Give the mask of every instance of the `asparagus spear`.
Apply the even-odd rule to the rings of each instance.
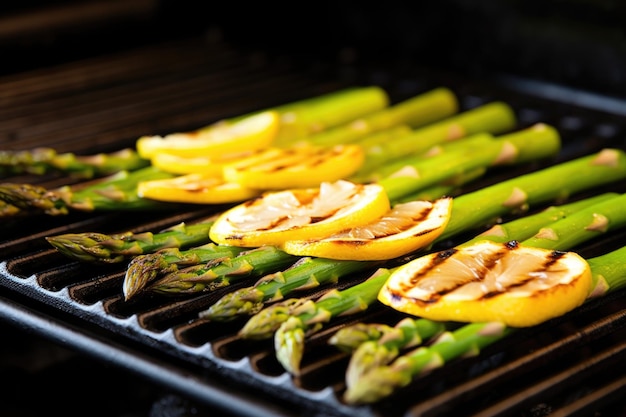
[[[441,237],[437,241],[493,221],[506,214],[521,210],[526,210],[531,206],[561,198],[580,191],[622,179],[626,176],[626,155],[622,150],[606,149],[598,153],[566,162],[508,180],[456,198],[453,203],[451,218]],[[264,303],[281,299],[299,287],[284,277],[270,277],[268,281],[262,279],[254,286],[241,289],[226,295],[207,310],[200,313],[201,317],[217,320],[234,319],[233,315],[253,314],[261,309]],[[306,262],[311,265],[319,262],[326,266],[333,263],[339,269],[353,261],[333,261],[317,258]],[[332,268],[326,268],[330,274],[327,282],[331,282],[339,276]],[[322,276],[317,274],[314,283],[320,285]],[[300,288],[311,288],[309,282]],[[302,283],[302,279],[298,277],[297,282]],[[306,275],[306,269],[302,272]]]
[[[59,153],[51,148],[37,148],[32,150],[13,151],[9,150],[0,150],[0,173],[5,176],[27,173],[40,175],[51,173],[58,173],[67,174],[74,177],[86,179],[114,174],[120,171],[132,171],[148,166],[150,162],[138,156],[134,149],[125,149],[110,153],[101,153],[93,155],[77,155],[73,153]]]
[[[377,167],[386,165],[391,161],[403,158],[409,155],[418,155],[437,145],[456,142],[460,139],[479,133],[501,134],[514,128],[516,120],[513,110],[504,102],[492,102],[446,118],[442,120],[411,131],[393,138],[393,140],[382,142],[373,134],[355,142],[364,147],[367,157],[367,163],[353,176],[359,181],[370,180],[372,176],[371,171]]]
[[[290,146],[294,143],[329,129],[332,129],[386,108],[389,106],[389,98],[385,90],[377,86],[370,86],[366,87],[352,87],[289,103],[276,106],[265,110],[276,110],[280,116],[280,126],[278,134],[274,141],[275,146]],[[234,117],[232,120],[238,120],[256,113]]]
[[[193,252],[182,252],[177,248],[162,249],[154,253],[135,257],[129,265],[127,271],[127,275],[136,276],[133,271],[140,269],[142,279],[148,282],[154,279],[160,274],[176,271],[182,266],[188,265],[209,264],[219,261],[226,258],[228,259],[241,253],[244,249],[232,246],[220,245],[216,245],[212,243],[211,243],[194,248]],[[127,279],[124,282],[123,291],[126,299],[136,292],[137,287],[143,287],[145,283]]]
[[[67,215],[70,211],[123,210],[135,210],[172,208],[172,205],[139,197],[136,192],[136,186],[141,181],[167,178],[171,178],[174,174],[169,174],[149,166],[135,171],[121,171],[108,177],[75,187],[65,186],[50,190],[35,185],[7,183],[0,184],[0,199],[15,206],[25,212],[38,213],[44,213],[50,215]]]
[[[403,160],[400,167],[395,164],[391,164],[391,171],[386,167],[381,171],[384,177],[377,182],[382,184],[391,200],[397,200],[413,192],[449,179],[455,175],[486,167],[526,162],[555,155],[560,150],[560,140],[554,128],[543,124],[538,124],[530,128],[509,134],[503,135],[480,146],[462,146],[455,147],[442,155],[429,158],[410,158]],[[479,135],[490,137],[489,133]]]
[[[377,86],[367,86],[365,87],[352,87],[276,106],[270,109],[277,111],[280,116],[280,126],[278,134],[275,140],[276,144],[284,143],[288,144],[294,141],[349,122],[357,118],[362,117],[385,108],[389,106],[389,97],[383,89]],[[454,95],[449,89],[441,92],[442,96],[447,94]],[[251,115],[247,114],[233,119],[234,121]]]
[[[398,125],[405,124],[415,128],[448,117],[458,111],[457,99],[449,89],[443,88],[436,88],[387,107],[355,119],[351,119],[349,122],[304,138],[305,142],[320,146],[354,142],[366,136]]]
[[[244,338],[257,339],[269,338],[274,335],[277,358],[289,372],[298,374],[299,364],[304,351],[303,341],[305,336],[321,329],[325,323],[338,316],[357,313],[366,309],[375,302],[379,291],[390,275],[390,269],[381,268],[372,276],[362,283],[343,291],[332,290],[315,302],[305,299],[291,299],[269,306],[250,318],[240,331],[240,336]],[[340,331],[331,341],[346,350],[348,346],[347,340],[353,343],[366,335],[371,339],[373,334],[384,340],[378,344],[367,344],[360,353],[354,354],[359,358],[367,354],[367,359],[362,359],[357,366],[349,367],[349,381],[359,377],[364,364],[372,365],[384,360],[391,360],[398,352],[400,348],[415,345],[420,340],[431,336],[441,330],[442,326],[426,320],[412,321],[407,318],[399,329],[373,323],[370,329],[361,324],[355,329],[348,327]],[[481,234],[471,241],[485,239],[502,242],[529,238],[543,226],[616,196],[613,192],[560,206],[552,206],[535,214],[495,226],[487,233]]]
[[[199,313],[199,317],[220,321],[230,321],[241,315],[249,315],[254,314],[262,309],[265,303],[274,300],[279,300],[293,291],[314,288],[323,284],[336,283],[340,277],[370,269],[379,262],[367,261],[344,261],[338,262],[330,259],[305,257],[299,259],[293,266],[285,270],[264,276],[253,286],[243,288],[227,294],[209,308]]]
[[[92,232],[63,234],[58,236],[46,237],[47,241],[60,252],[69,257],[82,261],[91,262],[114,263],[122,262],[134,257],[144,254],[153,253],[164,248],[178,248],[182,249],[209,243],[208,233],[215,220],[215,215],[200,222],[193,224],[187,224],[183,222],[157,233],[147,232],[136,233],[130,232],[110,235]]]
[[[239,252],[231,256],[221,258],[208,263],[199,262],[183,268],[179,268],[175,265],[176,259],[161,259],[159,263],[159,269],[146,268],[142,258],[155,256],[151,255],[137,256],[130,263],[125,276],[124,284],[126,300],[144,289],[160,293],[173,294],[198,293],[204,291],[211,291],[229,285],[232,281],[250,277],[257,277],[274,272],[293,264],[300,258],[286,253],[273,246],[266,246]],[[182,257],[193,258],[196,252],[196,247],[180,253]]]
[[[453,359],[470,354],[478,354],[482,348],[510,334],[514,329],[499,323],[471,323],[451,332],[446,332],[434,343],[428,347],[421,347],[394,360],[391,364],[371,367],[367,362],[370,357],[365,354],[362,358],[367,372],[359,373],[359,377],[351,381],[345,394],[346,401],[350,403],[374,402],[390,394],[397,388],[408,385],[414,377],[440,366]],[[549,225],[549,233],[543,230],[520,243],[525,246],[559,250],[566,250],[597,236],[626,226],[626,212],[622,211],[626,200],[626,193],[606,200]],[[626,268],[622,259],[616,262],[618,254],[612,253],[589,261],[597,288],[603,288],[599,291],[592,291],[589,298],[594,297],[626,284]],[[603,217],[603,228],[596,227],[598,217]],[[622,256],[626,253],[626,246],[616,252]]]

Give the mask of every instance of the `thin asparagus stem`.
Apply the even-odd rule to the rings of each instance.
[[[84,233],[68,234],[46,237],[47,241],[60,252],[71,258],[87,262],[115,263],[122,262],[134,257],[145,254],[152,253],[165,248],[175,248],[184,249],[209,243],[208,233],[215,220],[215,215],[197,223],[187,224],[183,222],[157,233],[147,232],[138,233],[128,232],[110,235],[99,233]]]
[[[345,124],[351,121],[388,107],[389,103],[389,98],[385,90],[377,86],[347,87],[340,90],[314,96],[240,115],[213,123],[201,128],[194,132],[187,132],[197,135],[201,135],[221,126],[235,123],[244,119],[266,111],[276,111],[280,119],[279,129],[273,143],[277,146],[290,146],[295,142],[329,129]]]
[[[0,174],[7,176],[27,173],[39,175],[54,173],[66,174],[74,177],[87,179],[110,175],[120,171],[132,171],[148,166],[149,162],[139,156],[134,149],[124,149],[110,153],[101,153],[93,155],[77,155],[73,153],[57,153],[53,148],[34,148],[36,149],[15,151],[7,150],[0,150]]]
[[[354,119],[347,123],[304,138],[307,143],[322,146],[354,142],[371,134],[400,125],[407,125],[413,128],[426,125],[454,114],[458,111],[458,104],[457,99],[449,89],[443,88],[436,88],[361,117]]]
[[[280,362],[289,372],[297,374],[299,370],[299,364],[304,351],[304,337],[321,329],[325,323],[338,316],[352,314],[365,310],[376,301],[378,293],[389,277],[391,270],[382,267],[367,280],[343,291],[331,290],[323,297],[315,301],[304,299],[289,299],[284,302],[271,305],[252,316],[239,332],[242,338],[259,339],[268,338],[274,335],[276,352]],[[543,227],[585,209],[618,196],[614,193],[607,193],[559,206],[551,206],[537,213],[496,226],[487,233],[482,234],[466,243],[487,239],[498,242],[505,242],[509,240],[520,240],[529,238]],[[345,340],[356,341],[365,334],[376,334],[383,339],[383,343],[373,343],[363,348],[365,352],[356,353],[355,358],[349,367],[350,381],[358,379],[358,375],[365,371],[363,363],[373,366],[383,359],[391,360],[405,344],[413,342],[417,336],[399,338],[396,334],[397,329],[390,328],[388,336],[381,325],[373,323],[374,331],[369,332],[362,324],[355,330],[349,327],[343,329],[331,339],[331,343],[347,346]],[[422,328],[433,321],[421,321],[415,325],[417,330]],[[417,335],[423,339],[431,334],[425,332]]]
[[[570,196],[579,192],[615,182],[626,177],[626,154],[623,150],[607,148],[595,153],[501,182],[455,198],[449,223],[437,242],[442,241],[462,231],[466,231],[472,224],[479,225],[497,221],[501,217],[510,213],[523,213],[533,206],[548,201],[564,201]]]
[[[501,323],[492,322],[488,323],[473,323],[465,326],[453,332],[446,332],[440,336],[436,342],[428,347],[420,346],[411,353],[395,359],[391,365],[376,367],[360,377],[345,393],[344,400],[349,404],[372,403],[392,394],[396,389],[408,385],[416,376],[442,366],[447,362],[463,355],[477,354],[481,349],[490,344],[505,337],[512,330]]]
[[[226,258],[232,258],[240,253],[245,249],[232,246],[218,245],[210,243],[195,248],[191,251],[181,251],[177,248],[162,249],[154,253],[135,257],[128,266],[123,286],[123,291],[124,295],[127,300],[138,291],[161,274],[177,271],[181,266],[190,265],[195,265],[216,262]]]
[[[75,187],[69,186],[64,186],[57,189],[49,190],[35,185],[7,183],[0,184],[0,199],[26,212],[44,213],[50,215],[65,215],[72,211],[83,211],[132,210],[150,210],[170,208],[174,205],[141,198],[136,193],[137,184],[141,181],[169,178],[174,176],[149,166],[131,172],[121,171],[108,177]]]
[[[396,389],[407,385],[416,377],[461,356],[478,354],[480,350],[511,333],[515,329],[500,323],[471,323],[441,337],[429,347],[421,347],[394,360],[391,364],[368,368],[366,373],[360,373],[359,378],[352,380],[345,394],[345,400],[349,403],[368,403],[377,401],[389,395]],[[626,226],[626,212],[623,211],[626,195],[619,195],[598,203],[555,222],[544,228],[530,238],[523,241],[521,245],[551,249],[566,250],[595,237]],[[626,254],[626,250],[622,248],[616,252],[599,258],[593,258],[588,261],[598,288],[603,290],[592,291],[588,298],[596,297],[612,289],[620,288],[626,284],[626,264],[618,256]]]
[[[264,276],[253,286],[243,288],[227,294],[206,310],[199,313],[199,317],[219,321],[230,321],[241,315],[251,315],[257,313],[268,302],[282,299],[285,295],[296,291],[312,289],[322,285],[336,283],[340,277],[367,270],[375,266],[378,262],[360,261],[343,261],[339,262],[323,258],[313,258],[305,257],[300,259],[288,269]]]
[[[197,264],[178,269],[172,268],[165,263],[158,276],[143,278],[145,272],[139,268],[133,269],[129,267],[126,274],[125,281],[140,280],[146,284],[150,283],[145,289],[149,291],[173,295],[186,293],[191,294],[207,291],[212,291],[242,279],[252,277],[258,277],[281,270],[297,262],[300,258],[286,253],[273,246],[265,246],[251,249],[239,253],[234,256],[226,257],[207,263]],[[196,250],[192,248],[181,253],[192,256]],[[128,294],[127,298],[141,290],[142,286],[137,285],[133,294]],[[140,261],[136,258],[131,261],[131,266]]]
[[[418,190],[440,183],[463,173],[486,167],[517,164],[554,156],[560,150],[560,138],[555,128],[541,124],[512,134],[508,134],[474,147],[472,142],[467,146],[456,147],[438,156],[427,158],[417,158],[413,161],[405,160],[401,168],[391,172],[383,172],[384,177],[378,181],[385,189],[390,199],[395,200],[401,198]]]
[[[513,110],[506,104],[502,102],[493,102],[458,114],[398,136],[387,142],[382,142],[374,135],[368,136],[356,142],[364,148],[367,155],[367,163],[353,176],[360,181],[371,180],[374,175],[370,172],[377,167],[387,165],[392,161],[404,158],[408,155],[418,155],[425,152],[435,146],[451,144],[460,140],[479,133],[488,133],[493,135],[502,134],[514,128],[516,120]]]
[[[387,94],[382,88],[375,86],[368,86],[364,87],[352,87],[277,106],[265,110],[276,110],[280,116],[280,128],[274,142],[275,146],[289,146],[297,141],[335,127],[343,125],[358,118],[363,117],[389,107],[389,98]],[[248,114],[231,119],[238,120],[251,115]],[[447,94],[453,94],[449,90]]]

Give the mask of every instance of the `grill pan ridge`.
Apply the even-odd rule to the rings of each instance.
[[[34,218],[25,225],[18,220],[5,222],[0,247],[0,316],[6,321],[28,327],[53,339],[147,377],[237,415],[371,416],[466,415],[543,415],[553,411],[566,415],[598,413],[619,403],[626,375],[617,367],[626,360],[626,311],[623,307],[623,291],[592,302],[567,315],[531,329],[523,330],[488,348],[476,357],[462,359],[425,375],[387,400],[371,406],[351,407],[339,401],[347,357],[325,344],[332,333],[345,324],[358,321],[396,322],[400,315],[379,308],[335,322],[308,340],[303,375],[295,380],[279,368],[269,342],[242,342],[235,336],[242,322],[222,324],[201,322],[195,315],[217,298],[215,294],[181,298],[147,296],[126,303],[121,295],[124,265],[88,265],[70,261],[49,247],[43,237],[74,231],[157,231],[180,222],[194,222],[226,208],[188,206],[162,213],[76,213],[60,218]],[[593,107],[572,105],[566,92],[558,98],[535,95],[513,80],[479,81],[421,69],[406,72],[385,68],[363,66],[340,72],[333,68],[306,68],[281,60],[231,50],[227,45],[194,41],[155,47],[49,69],[27,77],[0,78],[2,97],[0,116],[0,143],[7,148],[26,148],[47,143],[62,151],[81,153],[115,150],[133,144],[136,138],[148,132],[158,133],[195,128],[214,120],[352,85],[379,84],[396,100],[442,85],[454,89],[466,109],[493,100],[502,100],[514,106],[522,126],[542,121],[558,127],[565,145],[559,159],[572,159],[608,146],[626,149],[626,123],[620,115],[612,113],[613,101]],[[626,243],[626,234],[616,233],[576,249],[584,256],[591,256]],[[497,170],[478,186],[559,162],[553,159],[509,170]],[[25,176],[14,179],[50,186],[66,183],[66,178]],[[161,62],[166,54],[174,64],[169,68],[149,64]],[[610,190],[626,192],[624,184],[612,184]],[[87,86],[75,84],[78,74],[84,75]],[[107,71],[92,72],[108,61]],[[37,113],[28,109],[35,104]]]

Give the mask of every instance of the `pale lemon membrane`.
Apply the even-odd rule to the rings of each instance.
[[[217,243],[246,247],[254,247],[266,245],[281,246],[286,240],[319,238],[329,236],[346,228],[355,227],[369,223],[383,216],[390,208],[390,203],[384,188],[378,184],[357,184],[344,180],[340,180],[333,182],[324,182],[317,188],[300,188],[281,191],[267,192],[256,198],[238,205],[226,211],[217,218],[210,232],[210,239]]]
[[[441,235],[449,220],[452,204],[452,198],[446,197],[433,201],[416,201],[398,204],[382,217],[369,224],[344,230],[338,233],[323,239],[293,240],[284,242],[282,248],[285,252],[300,256],[312,256],[343,260],[389,260],[426,247]]]
[[[590,291],[592,281],[590,267],[584,259],[574,252],[562,252],[548,249],[528,247],[511,242],[502,244],[489,241],[483,241],[472,245],[430,254],[411,261],[395,270],[381,290],[378,298],[382,303],[402,312],[432,320],[445,321],[474,322],[498,321],[513,327],[533,326],[566,313],[582,304]]]

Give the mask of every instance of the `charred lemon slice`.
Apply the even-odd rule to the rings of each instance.
[[[247,200],[261,194],[258,190],[251,189],[244,187],[239,184],[224,182],[222,178],[209,174],[188,174],[169,179],[145,181],[138,184],[138,195],[143,198],[169,202],[200,204],[214,204],[235,203]]]
[[[306,146],[281,149],[268,149],[256,155],[225,165],[223,173],[225,180],[239,183],[247,187],[268,190],[284,189],[300,187],[317,187],[322,182],[330,182],[345,178],[356,172],[362,166],[365,156],[363,149],[356,145],[335,145],[337,146],[324,147]]]
[[[563,252],[540,248],[528,247],[512,242],[503,244],[485,241],[476,244],[427,255],[405,264],[393,272],[381,290],[378,297],[381,302],[403,312],[432,320],[470,322],[500,321],[509,326],[516,327],[532,326],[562,315],[583,303],[591,288],[591,272],[588,263],[574,252]]]
[[[238,205],[224,212],[215,222],[210,232],[210,239],[217,243],[246,247],[254,247],[266,245],[281,246],[286,240],[319,238],[326,237],[344,229],[369,223],[385,214],[391,208],[385,189],[377,184],[356,184],[343,180],[334,182],[324,182],[319,187],[268,192],[255,199]]]
[[[285,242],[282,248],[285,252],[295,255],[304,256],[312,256],[344,260],[386,260],[395,258],[425,247],[432,243],[441,234],[448,222],[452,204],[452,198],[442,198],[433,202],[425,201],[417,201],[399,204],[393,207],[387,214],[371,223],[361,226],[350,228],[323,239],[297,240]]]
[[[274,111],[265,111],[231,122],[222,121],[192,132],[174,133],[164,137],[158,136],[145,136],[138,139],[136,145],[139,155],[149,160],[156,154],[161,152],[181,156],[194,157],[201,156],[214,156],[222,154],[239,152],[243,150],[256,150],[265,148],[270,145],[278,133],[280,122],[279,114]]]
[[[260,151],[242,152],[226,154],[214,156],[200,156],[190,157],[161,152],[156,153],[150,160],[152,165],[166,172],[183,175],[187,174],[198,173],[212,175],[218,177],[222,177],[223,173],[223,169],[226,164],[232,163],[249,157]]]

